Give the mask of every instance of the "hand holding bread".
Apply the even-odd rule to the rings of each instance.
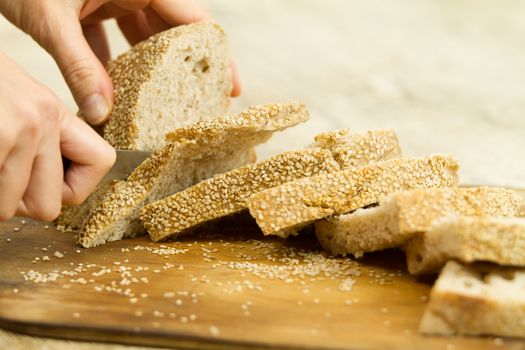
[[[172,27],[197,22],[210,21],[211,17],[204,7],[194,0],[165,1],[161,0],[143,1],[122,0],[106,1],[83,0],[35,1],[0,1],[0,12],[10,21],[28,34],[54,57],[83,115],[91,125],[100,125],[106,121],[113,107],[113,88],[111,80],[104,66],[110,58],[110,52],[102,20],[116,17],[120,29],[131,45],[135,44]],[[240,93],[240,81],[233,63],[233,88],[228,92],[235,96]]]

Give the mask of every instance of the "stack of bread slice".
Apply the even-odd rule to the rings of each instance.
[[[354,134],[345,129],[318,135],[310,147],[300,150],[286,152],[257,163],[241,167],[213,177],[166,198],[146,206],[142,212],[142,220],[152,239],[156,241],[172,236],[187,233],[192,229],[206,223],[247,209],[247,199],[262,191],[304,178],[333,174],[345,169],[352,171],[366,165],[388,159],[393,159],[401,155],[397,137],[392,130],[378,130]]]
[[[229,100],[231,77],[226,37],[218,25],[200,23],[171,29],[141,43],[108,65],[115,87],[115,106],[110,120],[102,129],[103,136],[117,149],[153,151],[125,180],[103,183],[81,206],[64,208],[58,223],[78,230],[80,244],[86,248],[148,232],[153,242],[189,234],[197,227],[243,211],[251,214],[264,235],[272,235],[285,238],[312,224],[322,248],[335,255],[360,257],[366,253],[397,247],[405,250],[409,272],[413,274],[436,273],[443,269],[431,294],[431,298],[421,324],[421,332],[445,334],[457,333],[525,336],[523,318],[525,283],[525,252],[525,219],[518,218],[522,199],[512,190],[486,187],[459,188],[458,164],[452,156],[437,154],[416,158],[403,158],[395,131],[380,129],[357,134],[344,129],[319,134],[308,147],[279,154],[255,163],[254,146],[267,141],[273,134],[307,120],[309,114],[304,104],[296,102],[253,106],[235,116],[224,116]]]

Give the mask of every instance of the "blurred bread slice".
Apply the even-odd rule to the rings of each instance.
[[[428,231],[436,220],[451,215],[482,216],[518,216],[521,200],[520,196],[515,192],[507,189],[483,187],[471,188],[456,188],[447,188],[417,189],[393,194],[383,199],[378,206],[364,209],[358,209],[353,213],[337,216],[320,221],[315,224],[315,231],[320,242],[327,251],[337,255],[343,255],[350,254],[356,257],[360,257],[366,252],[371,252],[400,246],[417,233]]]
[[[454,259],[466,263],[478,261],[487,261],[502,265],[525,266],[525,218],[464,217],[448,217],[434,223],[431,229],[426,232],[416,235],[408,241],[405,247],[408,269],[411,274],[418,274],[438,272],[448,261]]]
[[[443,269],[430,294],[430,299],[420,323],[419,329],[421,333],[430,334],[451,335],[455,334],[476,335],[487,335],[511,337],[525,337],[525,269],[508,267],[502,267],[490,264],[477,263],[472,265],[464,265],[451,260]]]

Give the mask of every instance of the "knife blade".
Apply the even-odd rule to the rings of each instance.
[[[146,151],[124,150],[116,150],[117,157],[115,163],[108,173],[105,175],[101,181],[102,182],[113,180],[123,180],[127,178],[129,174],[147,158],[151,155],[151,152]]]

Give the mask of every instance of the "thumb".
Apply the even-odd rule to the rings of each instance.
[[[67,19],[61,18],[59,23],[55,24],[62,29],[48,33],[53,37],[48,38],[46,48],[56,61],[79,107],[80,112],[87,122],[93,125],[98,125],[103,123],[107,120],[113,104],[113,89],[110,77],[102,64],[92,50],[83,34],[80,23],[76,17]]]

